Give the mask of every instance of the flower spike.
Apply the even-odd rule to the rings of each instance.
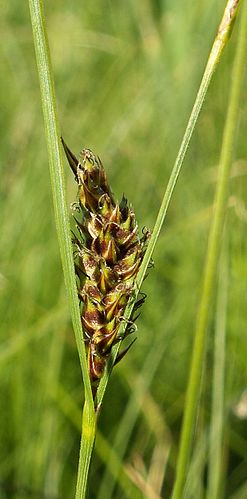
[[[99,158],[88,149],[82,150],[79,161],[65,143],[61,138],[67,159],[78,183],[79,213],[76,220],[78,236],[73,235],[73,242],[75,249],[75,269],[77,277],[78,294],[81,306],[81,318],[84,331],[84,339],[87,350],[89,373],[94,393],[103,374],[109,356],[114,345],[120,341],[119,330],[127,303],[133,292],[135,279],[144,255],[148,238],[150,234],[146,229],[140,238],[134,212],[124,195],[120,203],[115,200],[109,186],[104,168]],[[126,336],[132,331],[134,323],[131,319],[126,326]],[[145,299],[143,294],[134,307],[134,311],[141,306]],[[128,352],[130,345],[117,357],[117,362]]]

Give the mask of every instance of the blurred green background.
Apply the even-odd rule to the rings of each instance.
[[[0,377],[0,498],[31,498],[62,499],[73,497],[76,479],[83,394],[79,363],[67,305],[53,214],[47,155],[28,6],[28,2],[2,0],[1,5],[1,45],[0,98],[1,111],[0,302],[1,318]],[[224,8],[224,0],[194,2],[173,0],[82,1],[57,0],[45,3],[46,15],[62,133],[70,148],[77,154],[85,146],[100,155],[117,198],[124,193],[134,206],[140,227],[152,228],[199,84],[211,44]],[[197,307],[217,174],[217,168],[225,119],[237,33],[236,29],[214,78],[188,152],[154,256],[155,264],[142,288],[148,296],[138,321],[138,340],[125,358],[115,369],[108,388],[101,416],[90,478],[90,498],[168,498],[172,486]],[[247,385],[246,298],[246,220],[246,142],[247,90],[245,77],[234,162],[232,166],[227,223],[227,252],[228,284],[225,401],[225,434],[222,461],[222,497],[241,499],[247,498],[247,403],[244,391]],[[202,405],[198,421],[187,497],[203,498],[207,477],[208,429],[210,413],[213,337],[215,326],[215,305],[213,303]],[[73,176],[66,165],[68,208],[75,199],[77,191]]]

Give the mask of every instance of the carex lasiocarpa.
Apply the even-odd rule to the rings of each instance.
[[[69,163],[79,187],[78,220],[76,219],[78,234],[73,236],[73,242],[75,250],[75,269],[77,276],[78,295],[81,303],[81,317],[84,334],[84,340],[87,346],[88,368],[92,385],[96,386],[103,374],[105,366],[113,345],[120,341],[119,330],[127,303],[133,292],[135,279],[144,255],[149,234],[149,230],[144,230],[140,238],[134,212],[124,195],[120,203],[115,200],[108,183],[105,171],[99,158],[88,149],[82,150],[79,161],[62,140],[63,146]],[[133,330],[133,319],[127,322],[125,330],[125,336]],[[134,310],[140,306],[144,300],[143,295],[136,302]]]

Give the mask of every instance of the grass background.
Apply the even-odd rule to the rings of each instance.
[[[1,187],[0,212],[1,240],[0,295],[1,326],[0,367],[1,372],[0,453],[0,497],[24,499],[29,497],[62,498],[73,497],[78,459],[81,409],[83,398],[78,357],[68,311],[53,217],[46,148],[28,7],[28,3],[4,0],[1,7],[1,125]],[[117,198],[124,192],[135,208],[140,227],[153,226],[167,180],[174,161],[224,4],[222,0],[198,3],[192,10],[190,2],[169,1],[115,2],[63,2],[58,0],[45,5],[62,132],[67,143],[76,154],[85,146],[100,154]],[[116,367],[108,388],[101,417],[90,479],[90,498],[168,497],[173,481],[188,369],[210,219],[236,39],[235,31],[211,87],[195,133],[154,255],[155,265],[143,287],[148,297],[138,322],[138,340],[124,360]],[[247,440],[246,420],[239,415],[247,412],[243,397],[247,379],[246,354],[246,220],[246,85],[243,90],[237,144],[231,177],[227,229],[227,260],[228,274],[225,401],[225,434],[222,461],[222,496],[237,499],[245,498],[247,494]],[[216,308],[213,303],[203,394],[188,482],[187,497],[203,497],[207,482],[208,440],[210,413],[213,342]],[[67,168],[68,207],[76,198],[76,184]]]

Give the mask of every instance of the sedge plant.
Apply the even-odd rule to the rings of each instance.
[[[65,151],[79,187],[79,202],[80,218],[77,222],[79,234],[72,237],[76,250],[76,261],[74,262],[64,183],[62,148],[59,125],[57,115],[54,83],[42,0],[29,0],[34,42],[39,78],[49,160],[55,217],[64,276],[83,378],[85,398],[82,419],[81,443],[76,491],[76,499],[86,497],[89,468],[95,440],[97,413],[102,404],[103,399],[113,366],[122,355],[119,351],[121,341],[128,333],[133,324],[133,312],[143,302],[143,298],[138,299],[138,295],[167,212],[189,143],[214,72],[220,60],[224,48],[229,38],[237,12],[239,1],[235,0],[228,1],[215,39],[210,54],[188,123],[163,199],[151,237],[148,231],[141,238],[138,234],[135,215],[124,197],[120,203],[115,201],[100,160],[88,149],[83,150],[82,160],[78,160],[63,141]],[[181,497],[189,448],[189,442],[187,438],[182,461],[175,488],[174,497]],[[196,404],[193,399],[187,431],[192,433]],[[201,376],[198,368],[197,385]]]

